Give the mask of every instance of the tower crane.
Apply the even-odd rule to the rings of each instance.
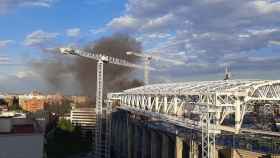
[[[144,81],[145,85],[149,84],[149,66],[152,60],[159,60],[172,63],[178,65],[183,65],[184,63],[185,62],[169,59],[160,57],[160,56],[145,54],[140,53],[136,52],[129,51],[125,53],[128,55],[132,55],[143,58],[144,60]]]
[[[103,148],[102,138],[101,133],[102,135],[102,123],[103,101],[103,75],[104,70],[103,69],[104,63],[108,63],[127,67],[144,69],[143,68],[143,66],[138,65],[119,58],[112,57],[102,54],[96,53],[98,52],[90,53],[85,51],[77,48],[66,47],[64,48],[59,48],[59,52],[63,54],[78,56],[95,60],[97,61],[97,79],[96,100],[96,119],[95,140],[95,158],[101,158],[103,154],[103,150],[105,152],[104,154],[106,158],[110,158],[110,154],[108,154],[110,150],[110,144],[106,144],[105,151],[101,148]],[[146,66],[145,65],[145,69],[151,70],[155,70],[153,68]],[[106,125],[106,130],[110,130],[111,126],[110,125]],[[104,139],[109,139],[110,135],[106,135]],[[110,131],[106,131],[105,134],[109,134],[112,132]]]

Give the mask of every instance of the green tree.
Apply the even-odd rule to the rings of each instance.
[[[60,119],[57,126],[62,130],[69,132],[73,132],[75,128],[72,124],[71,121],[67,120],[63,118],[64,119]]]
[[[65,100],[62,101],[61,104],[57,103],[50,103],[45,106],[45,110],[49,112],[57,114],[57,115],[62,116],[68,113],[70,113],[71,109],[70,101],[65,99]]]
[[[24,110],[20,107],[19,103],[19,99],[17,97],[13,97],[10,103],[9,110],[15,111],[19,111],[20,112]]]
[[[63,119],[59,120],[56,127],[50,130],[49,131],[46,135],[46,139],[45,150],[48,158],[67,158],[67,157],[90,151],[91,145],[90,141],[86,139],[83,139],[82,135],[81,134],[81,129],[78,127],[74,127],[69,120],[68,120]]]

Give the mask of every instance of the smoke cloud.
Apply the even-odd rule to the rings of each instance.
[[[50,86],[50,88],[56,91],[63,91],[65,84],[69,78],[73,78],[75,82],[79,85],[79,89],[75,89],[83,95],[91,96],[94,101],[96,90],[96,62],[97,61],[81,57],[66,58],[65,56],[58,55],[54,55],[54,60],[48,61],[39,61],[33,62],[32,66],[46,81]],[[136,63],[138,59],[137,57],[125,55],[127,51],[134,51],[141,52],[141,43],[138,42],[133,38],[127,35],[117,34],[112,36],[102,38],[96,41],[91,43],[84,48],[87,51],[92,53],[96,50],[101,53],[110,56],[119,58],[127,60],[131,62]],[[131,75],[134,69],[132,68],[110,64],[104,64],[104,93],[120,91],[121,90],[139,86],[143,84],[142,81],[133,78]]]

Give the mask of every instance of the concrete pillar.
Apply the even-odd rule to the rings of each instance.
[[[151,130],[151,158],[159,158],[161,157],[161,153],[160,149],[161,151],[160,147],[161,149],[160,143],[161,145],[160,141],[161,141],[158,136],[156,132]]]
[[[167,135],[163,133],[162,135],[161,133],[162,138],[161,151],[162,158],[169,158],[169,151],[170,151],[169,147],[170,143],[169,139]]]
[[[128,148],[127,143],[127,130],[126,126],[127,128],[126,122],[124,118],[122,118],[121,123],[121,136],[120,134],[121,144],[122,148],[121,153],[122,156],[120,157],[124,158],[127,157],[127,146]]]
[[[119,129],[120,127],[118,138],[119,136],[120,142],[120,151],[119,155],[122,155],[120,157],[122,158],[124,156],[125,152],[125,146],[122,144],[126,143],[124,141],[124,136],[125,138],[124,133],[124,127],[123,129],[124,126],[122,118],[121,119],[120,125]]]
[[[219,152],[219,153],[221,157],[222,158],[231,158],[232,154],[232,153],[231,149],[225,148],[224,149],[220,149]]]
[[[210,147],[211,153],[213,158],[218,158],[219,156],[218,150],[216,149],[214,145],[211,145]]]
[[[115,153],[114,149],[115,151],[115,132],[116,131],[112,130],[112,137],[111,142],[112,146],[111,151],[112,149],[112,153]],[[113,116],[112,117],[112,129],[115,129],[115,120]]]
[[[133,158],[141,158],[141,152],[140,143],[141,145],[140,140],[140,134],[138,126],[135,125],[134,128],[134,132],[133,136],[134,134],[134,138],[133,141],[134,139],[133,145],[134,143],[133,148]]]
[[[143,156],[140,158],[150,158],[151,156],[151,138],[150,133],[146,128],[142,128],[142,152],[141,156]]]
[[[129,126],[128,121],[128,114],[126,111],[123,116],[123,121],[122,121],[124,126],[123,127],[124,142],[123,145],[125,149],[124,152],[124,158],[128,158],[128,124]]]
[[[232,149],[231,152],[231,158],[242,158],[242,157],[236,149]]]
[[[190,150],[189,154],[189,158],[198,158],[199,156],[199,151],[197,142],[193,141],[195,140],[190,140],[189,142]]]
[[[121,146],[121,140],[119,136],[120,132],[120,124],[121,124],[119,119],[121,118],[118,118],[118,121],[116,123],[116,144],[115,149],[116,147],[116,152],[119,153],[121,153],[121,149],[120,144]],[[116,158],[117,156],[117,158],[121,158],[121,155],[119,154],[117,154]]]
[[[128,150],[128,158],[133,158],[133,128],[131,124],[129,122],[128,126],[128,130],[127,128],[128,132],[128,140],[127,138],[128,142],[127,141],[128,148],[127,146]]]
[[[118,139],[117,141],[117,133],[118,135],[117,130],[118,126],[117,125],[118,121],[116,117],[116,120],[114,122],[114,126],[113,130],[114,128],[113,133],[114,133],[113,136],[114,134],[113,139],[114,137],[113,141],[114,139],[113,143],[114,147],[113,146],[114,150],[113,149],[114,153],[117,153],[117,149],[118,151],[117,147],[118,143],[117,145],[118,141],[117,143]]]
[[[156,141],[156,135],[154,131],[151,131],[151,158],[157,158],[156,147],[156,143],[157,139]]]
[[[175,154],[175,158],[183,158],[183,139],[177,136],[176,137],[176,145]]]

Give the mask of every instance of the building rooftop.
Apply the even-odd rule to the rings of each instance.
[[[41,133],[42,131],[42,127],[34,119],[30,119],[26,118],[26,115],[24,114],[12,112],[2,112],[0,115],[0,135],[3,134],[21,134],[26,133],[24,134],[30,133],[28,134],[35,133]]]
[[[157,84],[153,84],[125,90],[124,93],[131,94],[170,94],[185,95],[199,93],[221,93],[226,92],[243,93],[247,93],[252,89],[256,89],[259,87],[269,85],[274,85],[278,88],[280,84],[280,80],[225,80],[219,80],[217,81],[199,81],[185,82],[179,83]]]

